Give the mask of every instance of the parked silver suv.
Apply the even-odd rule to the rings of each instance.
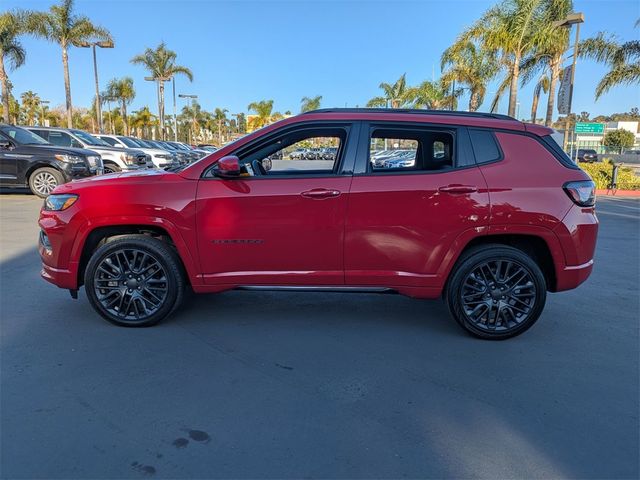
[[[104,173],[111,173],[123,171],[131,171],[148,168],[154,168],[151,157],[139,149],[124,148],[111,146],[103,141],[84,131],[76,129],[67,129],[59,127],[24,127],[43,138],[52,144],[65,147],[75,147],[89,149],[99,153],[102,158],[104,169]]]
[[[166,150],[144,145],[139,139],[120,135],[100,134],[93,135],[112,146],[124,148],[134,148],[139,149],[150,156],[152,161],[157,168],[168,168],[181,165],[177,160],[176,155]]]

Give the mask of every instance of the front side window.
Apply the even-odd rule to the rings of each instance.
[[[346,137],[346,128],[326,128],[307,128],[291,132],[265,142],[253,146],[248,151],[239,153],[242,176],[267,176],[313,174],[324,175],[336,172]]]
[[[453,147],[454,137],[450,132],[415,129],[374,128],[371,134],[369,152],[369,172],[379,173],[405,171],[432,171],[450,169],[454,167]]]

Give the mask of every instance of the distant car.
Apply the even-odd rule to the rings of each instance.
[[[84,131],[76,129],[69,129],[58,127],[25,127],[30,131],[42,137],[50,143],[60,146],[67,147],[75,147],[89,149],[95,151],[101,156],[105,173],[112,173],[150,168],[154,166],[149,156],[139,149],[135,149],[118,147],[114,147]]]
[[[593,149],[578,149],[577,158],[578,162],[593,163],[598,161],[598,157],[597,152]]]
[[[0,185],[4,187],[29,187],[32,193],[42,198],[46,197],[54,188],[61,184],[66,183],[74,179],[92,176],[101,173],[103,167],[100,155],[94,151],[69,147],[60,147],[51,144],[41,137],[25,129],[11,125],[0,124]]]
[[[289,154],[289,158],[292,160],[301,160],[306,158],[306,155],[307,149],[303,148],[298,148],[294,150]]]
[[[167,150],[176,155],[176,157],[181,165],[185,165],[191,162],[191,157],[188,152],[171,144],[167,142],[156,140],[153,141],[149,140],[145,140],[146,142],[158,147],[159,148]]]
[[[135,138],[119,135],[96,134],[94,136],[115,147],[128,148],[134,148],[142,150],[145,154],[149,155],[154,165],[159,168],[169,168],[180,165],[179,164],[175,155],[165,149],[161,149],[143,144],[141,141]]]
[[[218,150],[218,147],[212,144],[201,144],[197,145],[197,147],[198,149],[205,150],[209,152],[214,152]]]

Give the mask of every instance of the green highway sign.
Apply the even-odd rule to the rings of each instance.
[[[602,134],[604,134],[604,130],[605,124],[603,123],[596,123],[580,122],[575,123],[575,132],[578,133]]]

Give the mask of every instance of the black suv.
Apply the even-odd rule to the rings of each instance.
[[[591,163],[597,162],[598,160],[597,152],[593,149],[578,149],[577,158],[578,162]]]
[[[77,178],[92,176],[101,173],[103,168],[101,157],[94,151],[76,148],[54,146],[39,136],[22,128],[5,124],[0,124],[0,187],[23,187],[28,186],[35,195],[44,198],[57,186]]]

